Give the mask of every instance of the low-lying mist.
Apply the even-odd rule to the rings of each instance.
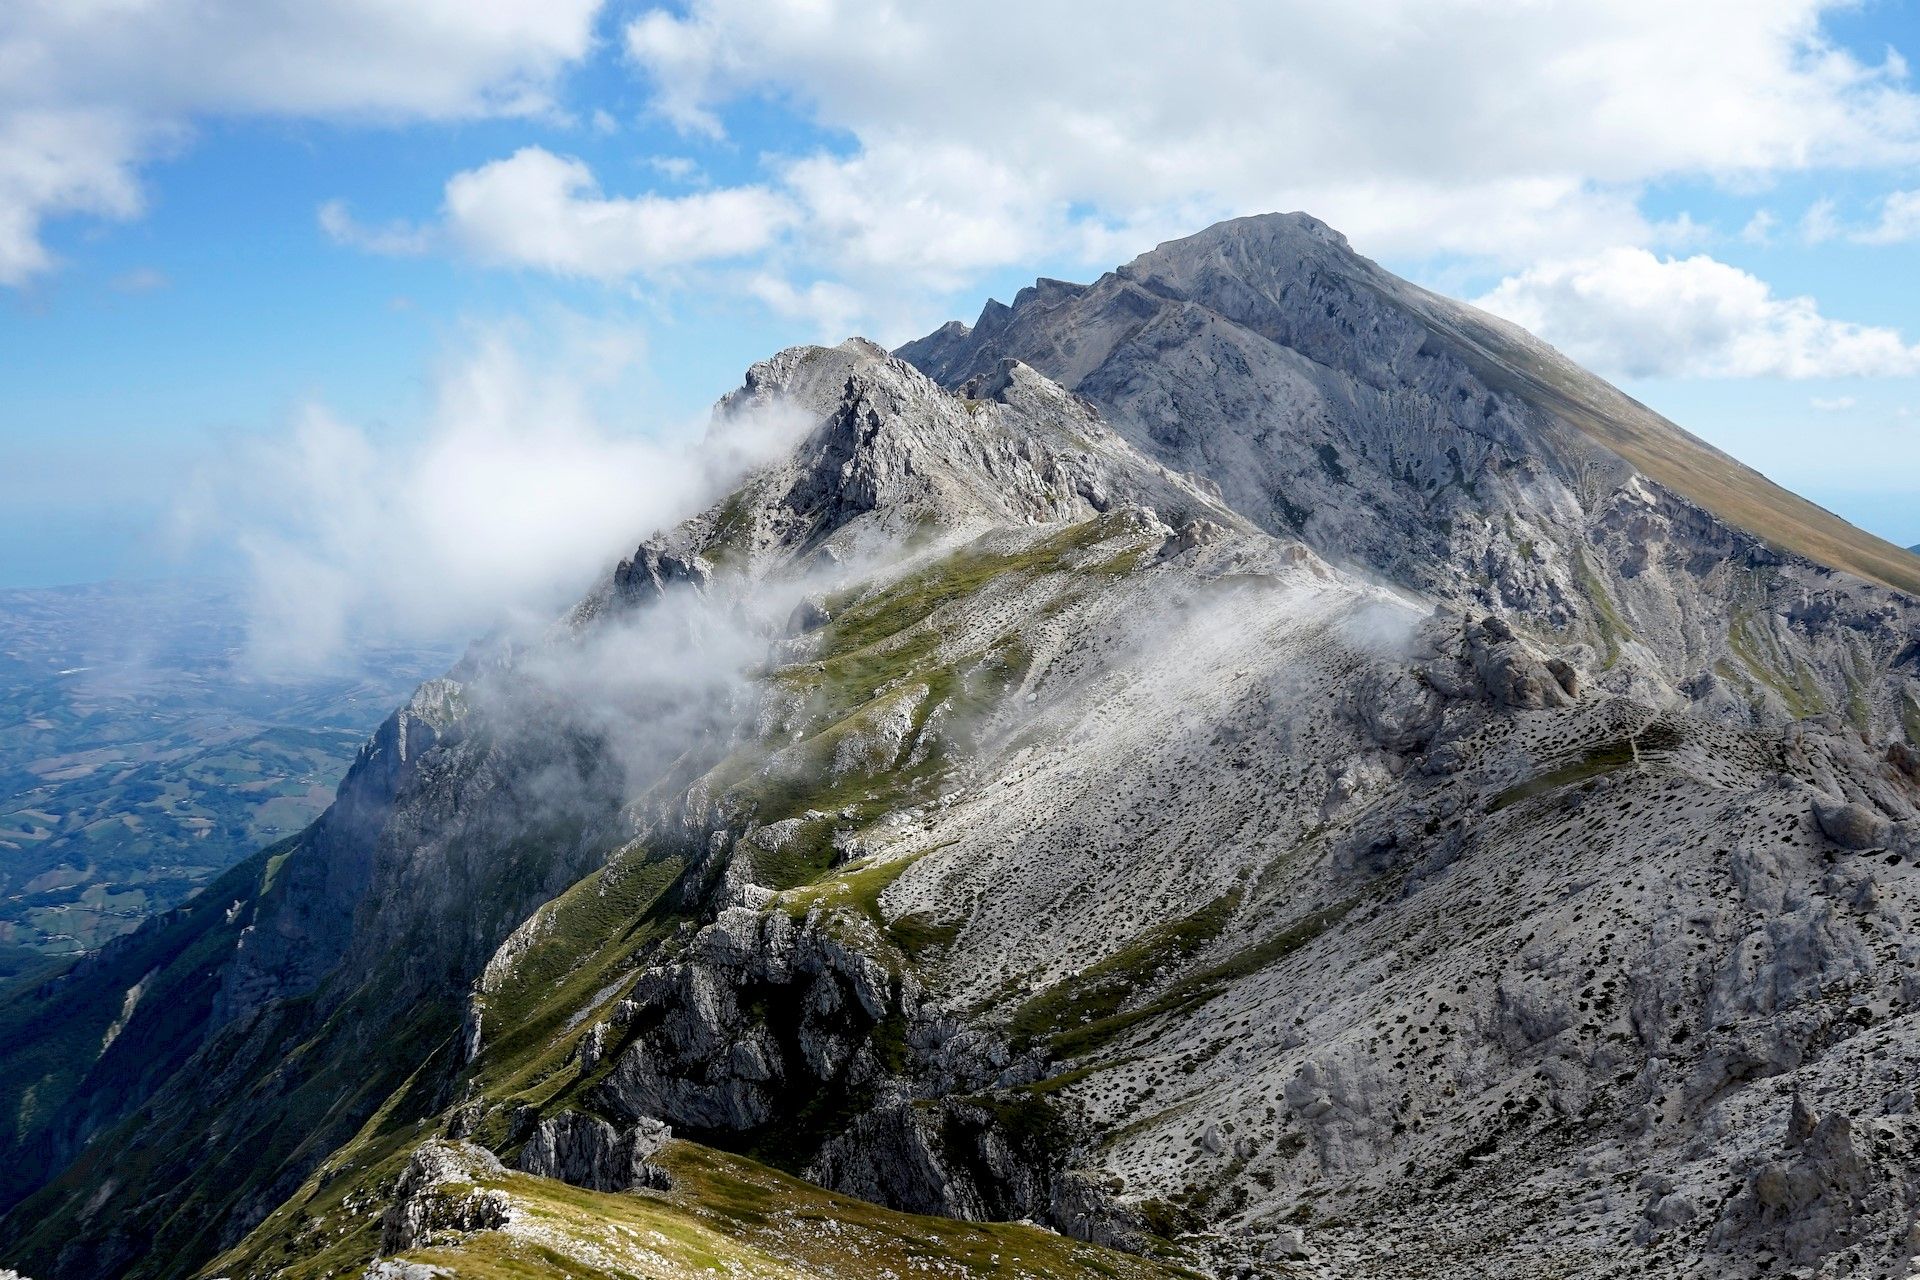
[[[644,411],[615,401],[634,361],[633,348],[603,334],[575,335],[543,350],[521,336],[497,331],[480,333],[438,372],[427,419],[410,431],[378,434],[313,404],[281,435],[249,441],[207,466],[175,511],[174,532],[185,545],[229,553],[243,567],[248,618],[247,663],[260,674],[299,675],[351,664],[354,646],[371,641],[461,640],[502,626],[523,630],[551,618],[586,589],[596,575],[652,533],[702,510],[751,469],[789,448],[805,425],[797,416],[768,410],[722,423],[648,422]]]

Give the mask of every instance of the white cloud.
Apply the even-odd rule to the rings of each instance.
[[[656,156],[648,157],[647,165],[663,176],[677,182],[685,182],[697,180],[701,177],[700,167],[697,161],[687,156]]]
[[[509,157],[454,176],[445,186],[446,234],[464,251],[484,263],[539,268],[566,275],[611,279],[697,262],[736,257],[766,248],[790,215],[785,201],[763,187],[740,187],[678,196],[610,197],[602,194],[589,168],[582,161],[529,146]]]
[[[889,0],[695,0],[642,13],[623,28],[625,54],[646,79],[651,109],[699,142],[721,140],[735,104],[774,102],[853,145],[762,156],[765,181],[689,197],[603,193],[582,163],[535,148],[455,177],[446,189],[446,240],[477,260],[615,281],[714,260],[753,259],[729,279],[780,313],[859,322],[894,337],[890,324],[1000,268],[1045,260],[1103,266],[1225,216],[1304,208],[1340,227],[1365,253],[1473,258],[1509,271],[1533,262],[1575,260],[1621,244],[1674,251],[1709,237],[1686,212],[1655,222],[1640,207],[1649,185],[1702,178],[1750,189],[1788,172],[1920,161],[1920,103],[1895,52],[1872,64],[1831,44],[1820,24],[1844,0],[1629,0],[1513,7],[1468,0],[1389,0],[1335,11],[1311,0],[1197,0],[1173,23],[1161,5],[1113,3],[1094,21],[1071,0],[904,6]],[[699,173],[687,156],[648,160],[667,182]],[[1757,243],[1773,233],[1773,214],[1759,213],[1743,233]]]
[[[38,236],[42,218],[55,214],[82,214],[121,219],[135,217],[143,208],[142,195],[129,169],[134,158],[160,141],[154,132],[116,114],[97,110],[38,109],[13,111],[0,110],[0,285],[17,285],[53,266],[53,258]]]
[[[1763,208],[1755,211],[1740,231],[1740,238],[1746,243],[1764,246],[1772,243],[1774,229],[1777,225],[1777,218],[1770,210]]]
[[[1580,259],[1545,263],[1508,277],[1476,304],[1524,326],[1599,372],[1619,376],[1788,377],[1904,376],[1920,373],[1920,350],[1891,329],[1846,323],[1822,316],[1811,297],[1776,297],[1766,283],[1748,273],[1702,254],[1682,259],[1662,258],[1639,248],[1619,248]]]
[[[1920,190],[1893,191],[1882,201],[1877,222],[1856,232],[1852,238],[1862,243],[1881,245],[1920,240]]]
[[[1827,196],[1815,201],[1803,214],[1800,225],[1800,234],[1803,241],[1810,245],[1819,245],[1835,239],[1841,234],[1836,202]]]
[[[317,221],[326,235],[336,243],[387,256],[410,256],[427,252],[433,245],[434,236],[432,230],[397,221],[382,227],[365,227],[354,218],[345,202],[337,199],[324,202],[317,211]]]
[[[559,335],[549,349],[529,351],[530,339],[504,331],[485,331],[438,376],[432,413],[415,430],[369,432],[316,405],[303,411],[286,434],[240,444],[203,474],[175,516],[183,539],[238,548],[249,567],[253,601],[251,647],[256,666],[275,671],[315,669],[339,661],[361,637],[457,639],[516,616],[544,621],[583,589],[595,573],[657,529],[694,513],[746,469],[792,441],[795,423],[776,416],[735,424],[702,440],[692,427],[610,422],[604,405],[633,403],[627,379],[641,351],[637,333],[561,315],[541,327]]]
[[[142,211],[137,167],[168,145],[177,145],[196,118],[246,114],[384,123],[549,111],[555,74],[587,52],[601,0],[310,0],[302,4],[263,6],[253,0],[75,2],[71,0],[12,0],[0,9],[0,284],[18,285],[54,265],[40,234],[45,220],[76,214],[125,219]]]
[[[1102,228],[1183,226],[1231,214],[1303,207],[1335,223],[1366,250],[1481,254],[1512,264],[1619,244],[1661,242],[1636,208],[1643,184],[1683,176],[1753,183],[1787,170],[1900,163],[1920,156],[1920,105],[1896,56],[1870,66],[1827,42],[1819,22],[1836,0],[1720,0],[1677,6],[1658,0],[1504,7],[1471,0],[1394,0],[1333,8],[1306,0],[1196,0],[1171,22],[1163,5],[1105,5],[1096,19],[1070,0],[988,0],[966,6],[694,0],[683,13],[650,11],[627,26],[627,51],[649,80],[655,110],[694,134],[719,135],[731,103],[773,97],[858,140],[852,155],[820,155],[787,168],[816,231],[847,263],[875,271],[961,272],[1100,241]],[[910,253],[885,242],[902,223],[926,230]]]
[[[1018,169],[964,146],[930,139],[923,143],[889,140],[849,158],[818,155],[787,163],[780,173],[782,184],[805,214],[801,232],[810,257],[865,279],[905,276],[926,289],[950,289],[975,272],[1010,262],[1031,260],[1059,242],[1067,225],[1066,209],[1040,191]]]
[[[761,272],[750,275],[744,283],[744,291],[761,302],[776,314],[803,321],[822,342],[834,342],[854,333],[859,322],[866,315],[866,304],[855,291],[831,281],[814,281],[802,287],[775,273]]]
[[[110,285],[117,291],[129,294],[140,294],[153,292],[167,288],[172,282],[169,276],[164,272],[152,267],[138,267],[120,274],[113,278]]]
[[[1829,413],[1844,412],[1853,408],[1857,403],[1856,397],[1843,395],[1834,397],[1812,397],[1809,402],[1811,407],[1818,412]]]

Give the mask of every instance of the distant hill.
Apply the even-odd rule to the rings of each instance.
[[[244,638],[244,614],[232,589],[204,581],[168,581],[0,591],[0,954],[0,973],[21,967],[21,952],[59,955],[91,949],[181,901],[219,872],[256,849],[301,829],[329,804],[340,776],[371,729],[420,680],[445,668],[451,655],[435,650],[375,649],[362,654],[353,673],[287,682],[253,679],[235,664]]]

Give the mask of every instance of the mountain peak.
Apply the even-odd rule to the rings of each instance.
[[[1553,476],[1574,507],[1618,491],[1631,472],[1722,523],[1735,541],[1920,594],[1912,557],[1769,481],[1576,365],[1517,327],[1399,279],[1357,253],[1337,231],[1303,212],[1237,218],[1167,242],[1085,287],[1039,281],[1009,305],[990,303],[973,329],[949,325],[897,351],[944,385],[958,385],[1006,357],[1018,358],[1097,403],[1123,435],[1170,466],[1211,477],[1249,514],[1276,531],[1298,533],[1323,552],[1355,560],[1422,588],[1441,585],[1464,550],[1398,527],[1390,509],[1426,508],[1421,521],[1451,520],[1483,470],[1488,484],[1509,489],[1510,503],[1465,502],[1480,520],[1529,505],[1501,476]],[[1341,484],[1359,457],[1367,482]]]
[[[1352,254],[1351,245],[1343,234],[1325,222],[1303,211],[1248,215],[1222,220],[1190,235],[1163,242],[1134,262],[1168,253],[1233,249],[1270,252],[1280,245],[1320,245]]]

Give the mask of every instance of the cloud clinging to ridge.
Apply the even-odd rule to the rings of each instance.
[[[696,512],[749,469],[790,444],[802,423],[771,409],[703,433],[691,424],[622,423],[605,412],[609,398],[631,408],[626,378],[640,356],[633,330],[560,317],[545,324],[562,338],[541,344],[516,329],[483,329],[439,371],[427,420],[402,431],[369,431],[314,403],[300,412],[286,431],[241,442],[205,470],[174,514],[177,537],[188,546],[211,543],[239,550],[250,589],[250,659],[263,672],[298,672],[329,668],[364,638],[437,640],[476,633],[507,620],[541,626],[589,584],[592,576],[651,534]]]

